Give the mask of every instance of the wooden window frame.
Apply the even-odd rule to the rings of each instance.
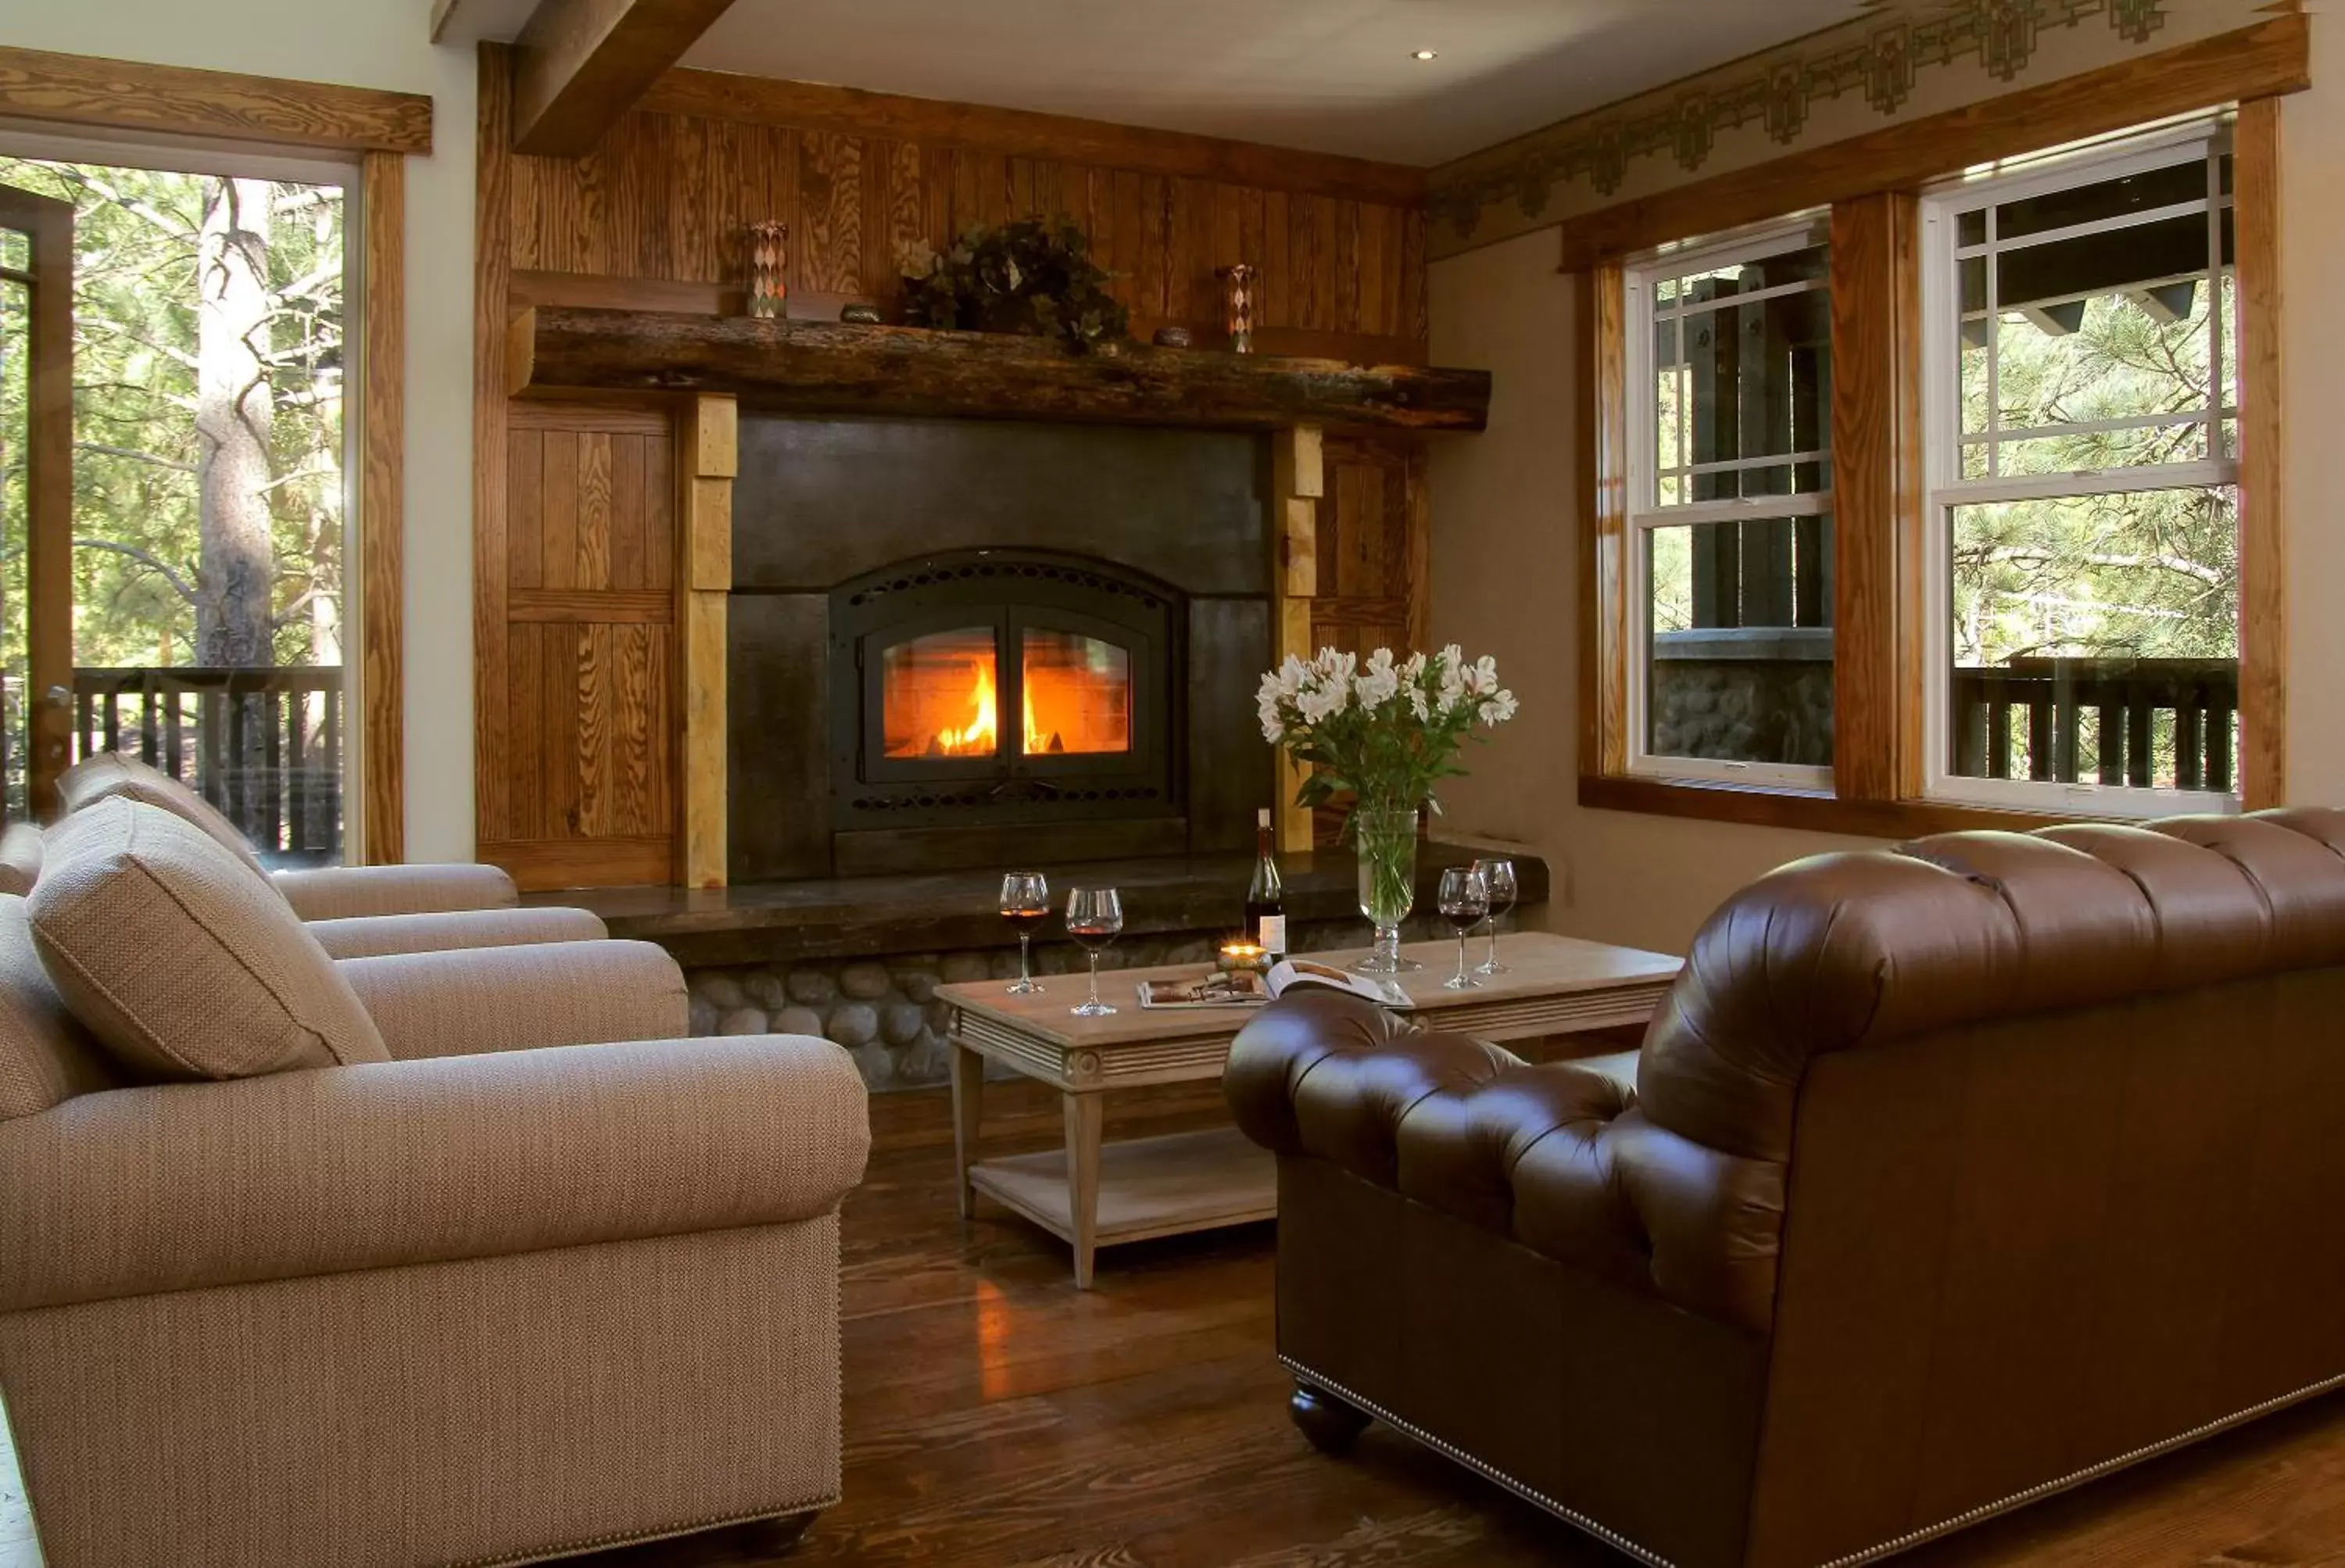
[[[1829,245],[1828,219],[1807,213],[1748,229],[1714,242],[1635,259],[1623,268],[1623,377],[1629,396],[1623,412],[1629,431],[1622,567],[1630,619],[1627,628],[1625,771],[1634,777],[1809,792],[1831,789],[1832,766],[1760,762],[1742,763],[1650,752],[1650,709],[1654,667],[1650,618],[1650,536],[1660,529],[1794,516],[1811,519],[1830,515],[1833,505],[1830,450],[1738,462],[1782,466],[1820,464],[1825,478],[1821,489],[1788,492],[1755,512],[1748,502],[1661,502],[1655,493],[1657,423],[1650,361],[1656,310],[1650,293],[1657,280],[1680,275],[1691,267],[1704,270]],[[1690,432],[1692,411],[1687,404],[1682,417]],[[1829,296],[1830,278],[1816,291]]]
[[[404,860],[403,494],[405,321],[405,159],[431,151],[432,106],[429,96],[0,46],[0,114],[15,122],[346,156],[352,163],[360,229],[348,239],[362,284],[355,333],[360,378],[356,395],[360,463],[350,531],[358,542],[358,696],[361,707],[357,763],[347,794],[358,802],[357,835],[344,849],[351,863],[394,864]]]
[[[2241,809],[2277,807],[2286,797],[2283,460],[2278,243],[2281,97],[2309,86],[2305,17],[2290,15],[1961,110],[1931,116],[1592,215],[1564,229],[1564,270],[1587,273],[1582,288],[1583,472],[1589,475],[1580,545],[1580,804],[1585,807],[1885,838],[1977,828],[2023,829],[2076,818],[1926,799],[1925,590],[1920,545],[1924,501],[1918,192],[1961,169],[2183,116],[2236,109],[2233,137],[2239,377]],[[1637,655],[1629,553],[1626,256],[1703,231],[1755,223],[1822,205],[1832,210],[1835,587],[1835,765],[1828,790],[1631,775],[1628,660]]]

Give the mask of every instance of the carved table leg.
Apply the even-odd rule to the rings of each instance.
[[[985,1061],[979,1053],[969,1050],[955,1037],[949,1058],[953,1109],[957,1192],[960,1216],[965,1219],[974,1217],[974,1190],[969,1179],[969,1169],[978,1159]]]
[[[1373,1418],[1331,1392],[1298,1379],[1289,1402],[1290,1418],[1315,1448],[1332,1456],[1345,1453]]]
[[[1067,1093],[1063,1097],[1071,1237],[1075,1284],[1079,1289],[1090,1289],[1092,1284],[1104,1105],[1101,1095]]]
[[[779,1556],[794,1550],[817,1516],[819,1510],[756,1521],[740,1527],[739,1540],[748,1550],[762,1556]]]

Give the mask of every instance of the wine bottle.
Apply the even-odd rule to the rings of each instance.
[[[1272,812],[1267,808],[1258,810],[1258,852],[1244,905],[1246,940],[1261,947],[1274,960],[1283,957],[1287,950],[1286,921],[1283,903],[1283,883],[1273,849]]]

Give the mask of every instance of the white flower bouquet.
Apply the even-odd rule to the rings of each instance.
[[[1423,804],[1439,809],[1434,792],[1438,779],[1464,773],[1456,761],[1464,742],[1477,729],[1506,722],[1518,711],[1516,697],[1499,685],[1495,659],[1487,656],[1470,662],[1454,643],[1433,654],[1413,653],[1398,662],[1390,648],[1377,648],[1362,665],[1354,655],[1325,647],[1309,662],[1293,656],[1262,677],[1256,702],[1264,738],[1314,769],[1299,789],[1298,803],[1314,807],[1348,790],[1365,810],[1413,809]]]
[[[1399,927],[1413,904],[1418,809],[1426,805],[1439,811],[1435,788],[1441,779],[1463,774],[1457,761],[1465,740],[1515,716],[1518,703],[1500,684],[1492,657],[1470,661],[1454,643],[1431,655],[1414,653],[1398,662],[1389,648],[1378,648],[1362,665],[1354,655],[1325,647],[1309,662],[1294,657],[1263,677],[1256,700],[1264,735],[1309,769],[1298,790],[1298,804],[1315,807],[1347,791],[1357,798],[1347,829],[1359,853],[1360,905],[1376,930],[1376,953],[1358,966],[1380,973],[1412,966],[1399,957]]]

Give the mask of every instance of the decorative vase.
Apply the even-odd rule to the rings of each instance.
[[[1242,354],[1253,353],[1254,306],[1254,282],[1256,273],[1254,266],[1241,262],[1219,269],[1217,274],[1225,283],[1228,331],[1232,351]]]
[[[778,319],[786,314],[787,224],[780,220],[767,219],[749,225],[750,252],[748,302],[751,316],[761,319]]]
[[[1351,967],[1360,972],[1389,974],[1421,969],[1421,964],[1400,955],[1400,926],[1413,908],[1418,842],[1419,809],[1362,808],[1354,810],[1348,823],[1357,853],[1357,890],[1360,908],[1375,927],[1374,951]]]

